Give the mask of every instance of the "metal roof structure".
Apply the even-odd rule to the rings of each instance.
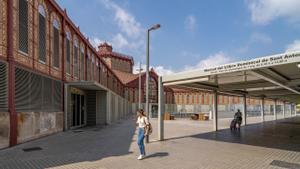
[[[264,107],[264,99],[274,99],[274,120],[277,120],[277,101],[283,101],[283,117],[285,117],[285,105],[288,101],[290,106],[295,106],[295,103],[300,103],[300,52],[291,52],[276,55],[262,57],[250,60],[231,63],[214,67],[182,72],[164,76],[158,78],[158,140],[164,140],[164,127],[163,116],[165,108],[164,101],[164,86],[172,86],[189,89],[211,91],[213,94],[213,125],[214,131],[218,131],[218,103],[217,99],[219,94],[234,95],[243,96],[243,107],[242,114],[243,124],[247,126],[247,108],[246,97],[256,97],[261,99],[261,107]],[[261,108],[261,118],[263,123],[265,119],[265,115],[264,108]]]
[[[256,97],[274,99],[295,103],[300,103],[300,52],[289,52],[291,53],[286,53],[263,57],[250,60],[231,63],[214,67],[182,72],[162,77],[162,82],[164,86],[173,86],[191,89],[207,90],[225,94],[238,95],[250,97]]]

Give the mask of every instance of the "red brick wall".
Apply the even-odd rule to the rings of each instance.
[[[82,71],[85,76],[85,67],[81,67],[81,46],[85,47],[95,56],[94,63],[94,79],[103,85],[111,89],[118,94],[123,96],[125,91],[121,90],[124,86],[104,61],[99,57],[97,52],[88,41],[81,33],[79,29],[75,25],[68,17],[66,13],[60,9],[54,1],[46,0],[28,0],[28,53],[26,54],[19,51],[19,31],[18,0],[12,0],[14,9],[13,14],[13,47],[14,51],[13,55],[16,61],[16,64],[55,78],[62,80],[62,66],[63,55],[66,56],[66,47],[62,50],[63,43],[65,43],[63,35],[67,32],[71,33],[70,50],[71,55],[70,60],[70,74],[65,73],[66,81],[76,81],[81,79],[85,79],[85,77],[80,77]],[[38,26],[38,15],[39,17],[38,8],[39,4],[44,7],[46,14],[46,62],[42,63],[39,59]],[[1,10],[0,19],[0,59],[6,60],[7,41],[6,34],[7,7],[6,9],[7,0],[1,0],[0,3]],[[56,18],[59,24],[60,37],[59,38],[60,42],[59,46],[60,62],[58,69],[53,66],[53,23]],[[74,78],[74,41],[76,38],[78,42],[78,78]],[[97,57],[99,61],[101,69],[97,69],[96,64]],[[114,78],[116,86],[112,86],[112,78]],[[62,28],[64,19],[66,21],[65,27]],[[84,61],[86,64],[86,52],[84,55]],[[109,79],[107,79],[107,74],[110,74]],[[98,77],[96,71],[100,71]],[[65,32],[61,32],[64,28]],[[65,69],[66,71],[66,64]]]

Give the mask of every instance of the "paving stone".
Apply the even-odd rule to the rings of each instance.
[[[166,140],[162,142],[155,141],[157,136],[157,119],[151,119],[154,131],[150,138],[150,143],[146,145],[146,150],[148,157],[140,161],[136,159],[138,155],[138,147],[136,143],[137,137],[137,132],[134,119],[127,119],[113,125],[101,128],[93,128],[79,129],[84,132],[77,132],[69,131],[60,133],[16,146],[12,148],[6,149],[0,151],[0,169],[39,169],[43,168],[64,169],[152,169],[156,168],[165,169],[223,169],[275,168],[300,166],[300,117],[282,119],[275,122],[271,121],[263,123],[252,124],[242,128],[240,132],[231,132],[226,125],[228,121],[220,120],[220,123],[223,129],[217,132],[212,132],[212,121],[207,121],[203,122],[179,119],[172,121],[165,121],[165,132]],[[23,149],[29,147],[39,147],[43,150],[37,151],[24,152]]]

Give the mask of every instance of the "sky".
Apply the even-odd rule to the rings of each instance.
[[[300,50],[300,0],[200,0],[171,0],[173,1],[152,0],[56,0],[61,7],[67,9],[68,16],[72,19],[75,24],[79,26],[83,34],[90,39],[91,44],[96,47],[102,42],[106,41],[113,46],[113,50],[133,57],[137,66],[140,61],[145,68],[146,54],[146,31],[153,25],[157,23],[161,24],[161,28],[150,33],[150,65],[161,75],[171,74],[177,72],[194,69],[200,69],[213,66],[275,54]]]

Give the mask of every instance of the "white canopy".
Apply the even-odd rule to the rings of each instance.
[[[187,71],[164,76],[162,78],[162,82],[164,86],[173,86],[191,89],[207,90],[216,91],[220,93],[224,93],[238,95],[245,95],[253,97],[260,97],[274,99],[296,103],[300,103],[300,52],[291,52],[263,57],[250,60],[227,64],[214,67],[200,69],[198,70]]]

